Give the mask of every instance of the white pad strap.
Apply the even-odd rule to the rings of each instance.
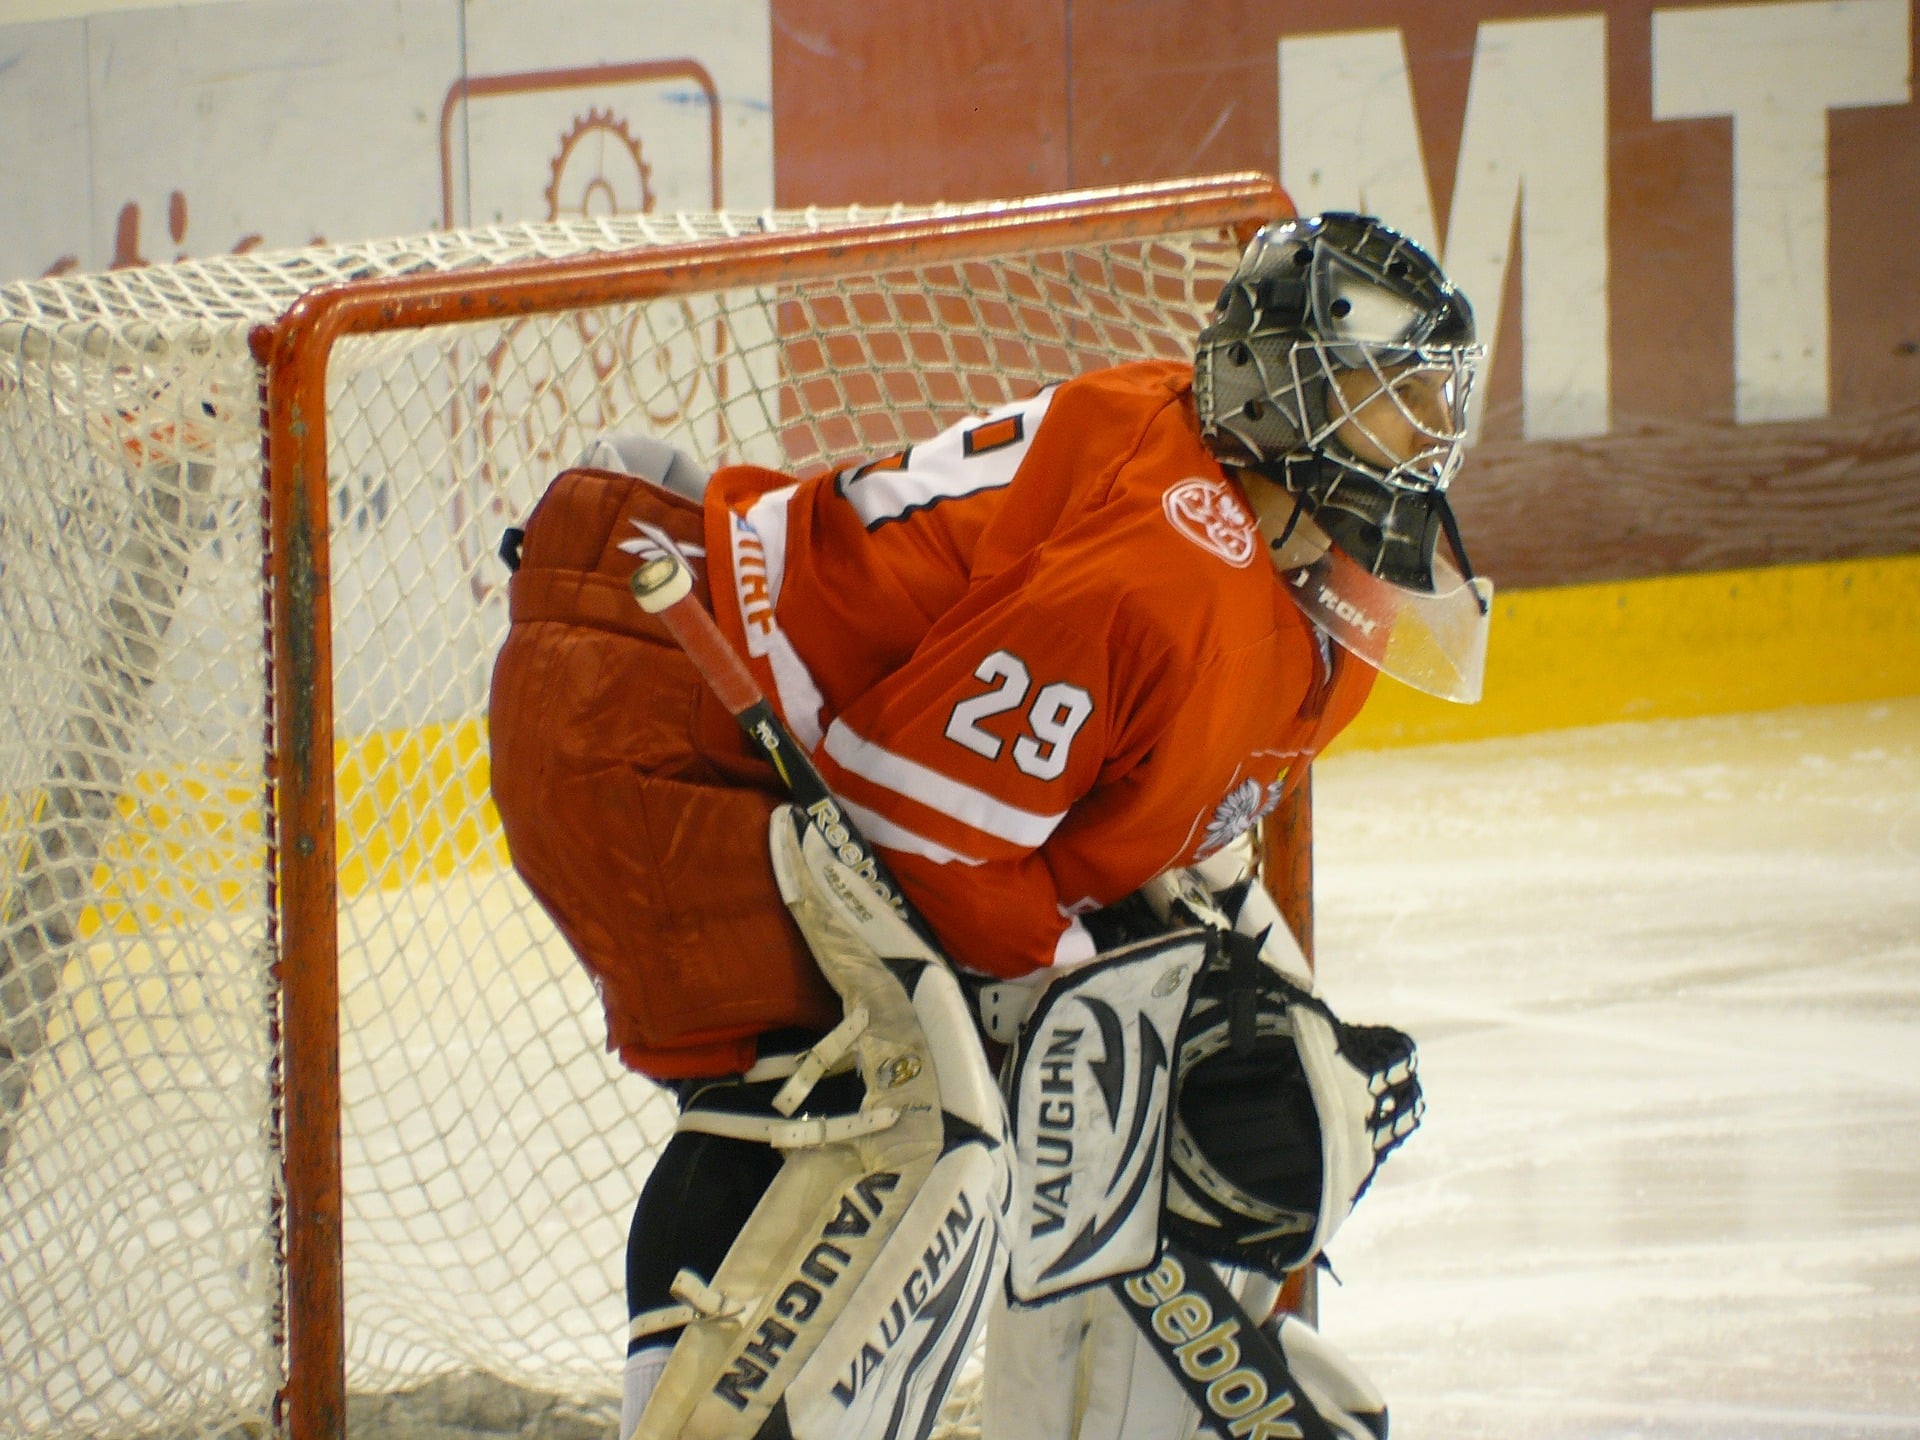
[[[1018,1038],[1020,1029],[1030,1014],[1049,981],[1056,977],[1050,970],[1040,970],[1019,979],[981,983],[972,987],[971,992],[980,1029],[987,1039],[1002,1045],[1012,1045]]]
[[[798,1054],[780,1053],[758,1058],[740,1077],[741,1083],[750,1084],[774,1080],[784,1080],[796,1072],[802,1057]]]
[[[670,1284],[670,1292],[680,1303],[643,1312],[631,1320],[628,1335],[629,1343],[663,1331],[682,1327],[696,1320],[737,1320],[749,1307],[749,1300],[730,1297],[708,1285],[693,1270],[681,1269]]]
[[[744,1314],[751,1302],[744,1299],[731,1298],[708,1284],[692,1270],[680,1269],[670,1287],[670,1293],[704,1319],[732,1319]]]
[[[701,1317],[701,1313],[685,1303],[645,1311],[633,1317],[630,1323],[628,1335],[628,1344],[665,1331],[679,1329]]]
[[[773,1108],[782,1115],[793,1115],[819,1081],[839,1067],[851,1052],[856,1041],[868,1028],[870,1017],[866,1007],[856,1004],[848,1006],[843,1019],[800,1058],[790,1076],[772,1101]]]
[[[880,1133],[893,1126],[900,1118],[899,1110],[877,1105],[845,1115],[781,1121],[771,1117],[702,1109],[684,1111],[675,1125],[676,1131],[688,1131],[759,1142],[787,1151],[838,1143]]]

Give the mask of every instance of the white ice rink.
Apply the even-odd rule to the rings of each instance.
[[[1920,699],[1588,730],[1507,741],[1330,757],[1316,771],[1318,950],[1327,994],[1352,1019],[1395,1021],[1420,1039],[1430,1116],[1331,1249],[1342,1286],[1322,1282],[1324,1329],[1374,1374],[1390,1399],[1395,1440],[1772,1440],[1920,1436]]]

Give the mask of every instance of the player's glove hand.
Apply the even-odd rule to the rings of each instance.
[[[1205,865],[1163,873],[1140,891],[1134,900],[1158,916],[1166,929],[1199,923],[1252,942],[1262,962],[1305,990],[1314,991],[1312,970],[1272,896],[1254,876],[1245,873],[1229,880],[1226,867],[1213,874]]]

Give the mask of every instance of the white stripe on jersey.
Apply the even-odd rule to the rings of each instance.
[[[839,799],[841,807],[870,841],[893,850],[920,855],[942,865],[955,863],[971,867],[984,864],[982,859],[951,850],[862,806]]]
[[[1065,811],[1046,816],[1020,809],[864,738],[837,719],[829,726],[824,743],[825,752],[844,768],[876,784],[951,817],[981,832],[1031,849],[1041,845],[1065,817]]]
[[[818,748],[821,741],[821,717],[826,703],[810,671],[783,631],[778,628],[771,638],[767,657],[773,673],[780,710],[786,717],[796,739],[809,753]]]
[[[1052,400],[1054,386],[1035,396],[999,407],[982,416],[973,416],[910,448],[904,465],[897,468],[853,468],[841,473],[836,486],[868,529],[945,500],[1004,487],[1011,482]],[[995,443],[971,453],[967,437],[984,430],[993,434]],[[1017,431],[991,432],[991,426],[1018,419]]]
[[[736,595],[750,656],[766,659],[773,675],[779,708],[802,747],[810,752],[819,745],[822,734],[821,716],[825,701],[816,681],[778,622],[776,606],[784,575],[788,522],[788,505],[798,485],[791,485],[762,495],[744,514],[734,516],[730,536]]]

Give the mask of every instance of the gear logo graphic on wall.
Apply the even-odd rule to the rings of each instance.
[[[589,108],[562,138],[560,148],[551,165],[550,182],[545,191],[549,220],[571,217],[595,218],[626,213],[651,213],[656,199],[651,186],[651,169],[644,158],[639,140],[631,133],[625,120],[608,111]]]
[[[445,477],[444,514],[477,604],[504,603],[504,572],[494,553],[501,528],[524,518],[551,479],[595,437],[624,430],[648,433],[711,461],[728,454],[733,443],[726,407],[737,359],[731,324],[720,299],[665,298],[502,319],[477,326],[458,348],[444,413],[452,462]],[[515,220],[594,226],[691,204],[722,209],[721,93],[704,64],[686,56],[461,77],[451,85],[441,105],[442,227],[452,232],[472,213]],[[505,134],[509,144],[472,150],[476,106],[491,134]],[[688,128],[691,109],[663,110],[691,97],[709,124],[704,140]],[[467,173],[455,162],[467,151]]]

